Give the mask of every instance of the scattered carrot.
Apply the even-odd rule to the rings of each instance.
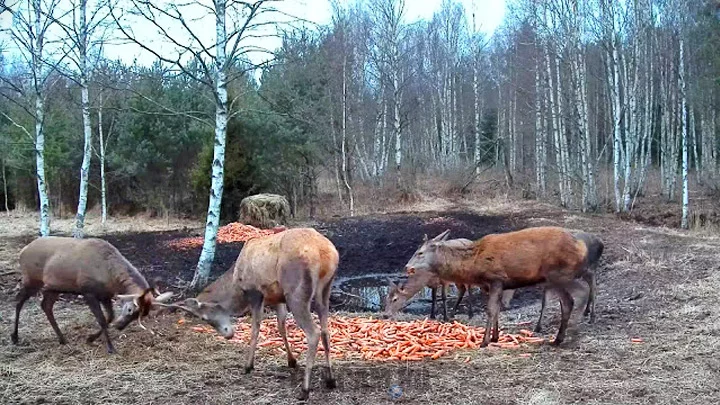
[[[458,322],[446,323],[426,319],[406,322],[383,320],[369,318],[336,316],[330,318],[329,324],[331,339],[331,356],[335,358],[374,361],[421,361],[429,358],[435,360],[461,349],[476,349],[480,347],[484,333],[484,328],[466,325]],[[267,318],[261,323],[257,346],[272,350],[278,354],[285,354],[283,342],[277,329],[276,318]],[[524,345],[543,342],[544,337],[529,337],[526,332],[511,335],[501,331],[499,341],[489,346],[504,349],[518,349]],[[290,317],[287,322],[287,331],[288,341],[293,350],[307,350],[305,334]],[[251,326],[247,320],[241,320],[236,326],[236,335],[229,341],[248,344]],[[212,328],[192,327],[197,332],[213,333]],[[321,343],[318,347],[318,352],[325,351]],[[470,356],[464,361],[469,362]]]
[[[634,343],[642,343],[644,342],[642,338],[637,338],[638,337],[634,338],[631,338],[631,342]]]
[[[267,230],[257,228],[250,225],[241,224],[242,223],[231,223],[219,228],[217,238],[217,243],[222,243],[243,242],[255,238],[270,235],[281,232],[286,229],[282,226]],[[167,243],[168,246],[176,250],[186,250],[196,248],[202,246],[204,241],[203,237],[190,237],[173,240]]]
[[[177,322],[178,325],[181,325],[185,323],[185,319],[184,318],[180,318]]]
[[[518,357],[525,358],[530,358],[531,356],[531,354],[529,353],[522,353],[518,355],[520,356]]]

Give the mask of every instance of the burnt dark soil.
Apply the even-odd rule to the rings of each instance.
[[[399,272],[426,232],[430,237],[450,227],[454,237],[477,238],[483,234],[539,225],[557,225],[598,233],[607,245],[598,275],[598,321],[591,325],[577,313],[570,326],[566,342],[558,348],[546,344],[513,351],[490,349],[462,351],[437,361],[406,363],[333,362],[339,388],[331,391],[320,386],[321,357],[316,363],[310,403],[357,404],[411,403],[553,404],[715,404],[720,396],[720,306],[720,238],[716,235],[688,233],[623,221],[611,215],[587,216],[529,204],[510,216],[483,216],[472,211],[411,213],[328,220],[313,225],[332,239],[342,254],[339,277]],[[28,303],[21,319],[20,345],[11,345],[9,337],[14,316],[13,289],[18,277],[2,273],[16,269],[16,256],[23,244],[33,238],[13,239],[0,237],[0,403],[116,404],[145,403],[210,404],[292,404],[302,378],[304,356],[297,371],[288,369],[283,358],[259,349],[254,371],[246,375],[242,370],[246,347],[189,330],[196,320],[178,325],[179,314],[161,314],[144,321],[156,334],[141,331],[135,324],[123,332],[111,331],[118,354],[108,356],[101,341],[88,345],[83,340],[98,327],[85,305],[59,301],[54,312],[69,344],[60,346],[35,298]],[[195,234],[191,230],[174,232],[114,235],[105,236],[150,278],[159,277],[168,285],[189,280],[200,249],[179,253],[166,247],[166,241]],[[500,326],[513,332],[538,319],[539,295],[516,296],[521,305],[513,305],[501,314]],[[241,244],[220,245],[212,276],[222,274],[235,260]],[[544,324],[547,339],[555,335],[559,317],[557,300],[552,299]],[[482,312],[470,320],[460,315],[459,321],[482,325],[486,319]],[[404,394],[394,402],[388,395],[388,390],[398,384]],[[642,338],[643,344],[632,343],[630,338]]]
[[[407,213],[349,218],[334,218],[314,224],[314,228],[329,238],[335,245],[340,255],[340,263],[337,275],[338,279],[372,273],[381,273],[401,272],[408,260],[421,243],[425,233],[431,238],[447,229],[451,229],[451,237],[477,239],[489,233],[505,232],[521,228],[522,221],[500,216],[487,216],[458,211],[442,212],[433,211],[421,213]],[[143,272],[148,280],[158,280],[163,288],[172,288],[178,280],[191,281],[201,248],[178,250],[170,247],[169,242],[182,238],[201,235],[196,231],[186,229],[181,231],[110,234],[103,237],[119,249],[136,266]],[[214,280],[230,268],[236,259],[242,247],[243,243],[218,244],[210,278]],[[23,244],[32,241],[31,237],[18,239],[17,243]]]

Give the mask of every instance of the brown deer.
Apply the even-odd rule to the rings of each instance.
[[[498,316],[502,291],[541,284],[553,290],[560,298],[562,314],[561,324],[554,344],[560,344],[563,340],[574,302],[569,290],[587,268],[588,258],[588,248],[582,240],[577,239],[565,229],[557,227],[536,227],[503,234],[490,234],[471,244],[451,244],[444,240],[449,230],[422,244],[406,265],[406,270],[410,275],[406,284],[402,287],[404,294],[385,308],[387,313],[392,313],[403,306],[402,300],[413,296],[435,276],[446,282],[475,285],[486,285],[489,293],[487,308],[488,317],[482,346],[486,346],[491,340],[490,334],[492,330],[492,342],[499,339]]]
[[[94,341],[104,333],[108,353],[113,353],[114,349],[107,329],[114,319],[112,298],[118,296],[124,303],[120,316],[115,324],[120,331],[136,318],[142,328],[141,317],[146,316],[154,304],[171,299],[172,293],[159,294],[156,289],[152,288],[141,274],[116,248],[106,241],[99,239],[78,239],[67,237],[43,237],[35,240],[21,250],[19,258],[22,276],[22,287],[17,295],[15,322],[11,338],[14,344],[18,344],[18,330],[20,313],[25,302],[32,296],[39,292],[43,295],[41,306],[47,317],[61,344],[66,344],[66,340],[59,328],[53,315],[53,307],[60,294],[82,295],[85,301],[93,313],[101,329],[87,338],[88,344]],[[102,313],[101,304],[105,309],[107,317]]]
[[[601,239],[592,234],[586,233],[578,233],[573,236],[584,243],[587,249],[586,262],[586,270],[579,275],[588,283],[589,291],[584,316],[589,316],[589,323],[595,323],[596,283],[595,272],[599,263],[599,260],[604,250],[604,245]],[[545,290],[542,299],[539,319],[534,330],[539,333],[542,331],[541,324],[549,292],[546,288]]]
[[[235,329],[230,315],[242,313],[249,307],[252,319],[251,339],[244,372],[248,373],[253,369],[255,352],[265,304],[274,307],[277,313],[278,330],[284,342],[289,367],[294,368],[297,364],[287,340],[285,325],[288,308],[297,323],[307,336],[308,348],[305,373],[300,398],[305,400],[309,395],[310,379],[319,339],[324,346],[327,371],[325,381],[327,388],[336,387],[330,363],[330,337],[328,328],[329,302],[331,287],[339,261],[339,255],[332,242],[312,228],[296,228],[265,237],[248,240],[244,246],[235,264],[231,291],[221,288],[215,289],[216,293],[207,292],[203,301],[197,298],[186,299],[183,304],[172,304],[166,306],[178,308],[199,317],[212,326],[227,339],[234,337]],[[312,318],[311,308],[318,314],[320,323],[319,331]]]
[[[437,290],[441,288],[441,300],[443,307],[443,319],[445,322],[449,321],[446,301],[447,297],[446,290],[448,283],[436,277],[432,277],[427,283],[427,287],[431,288],[431,308],[430,319],[435,319],[437,295]],[[468,295],[468,315],[469,319],[473,318],[472,298],[470,285],[461,284],[457,284],[458,296],[453,310],[453,317],[457,312],[457,310],[466,292]],[[390,287],[386,300],[386,306],[394,301],[398,300],[401,293],[399,286],[389,279]],[[434,240],[441,241],[447,241],[447,243],[468,246],[473,243],[471,240],[460,238],[449,241],[447,239],[449,235],[449,230],[437,236]],[[503,307],[507,307],[514,294],[514,290],[504,290],[502,298]],[[487,286],[481,285],[484,291],[488,292]],[[427,235],[424,235],[424,243],[428,240]],[[403,303],[408,301],[404,299]]]

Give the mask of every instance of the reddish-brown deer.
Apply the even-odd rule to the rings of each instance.
[[[587,270],[588,248],[583,242],[561,227],[536,227],[508,233],[488,235],[471,244],[449,244],[442,240],[449,230],[430,241],[423,243],[406,265],[406,270],[410,275],[404,287],[404,297],[412,297],[434,277],[447,282],[472,285],[486,285],[489,292],[487,311],[488,317],[482,347],[491,342],[499,339],[498,316],[501,294],[506,290],[542,284],[557,294],[561,303],[561,324],[554,344],[560,344],[564,339],[567,326],[574,303],[570,290],[575,284],[575,280]],[[389,313],[402,307],[401,298],[385,309]]]
[[[112,298],[119,297],[124,303],[120,316],[114,326],[121,330],[136,318],[141,326],[140,319],[148,314],[153,305],[171,299],[172,293],[159,294],[156,289],[150,287],[145,278],[116,248],[106,241],[99,239],[78,239],[66,237],[43,237],[35,240],[21,250],[19,259],[22,275],[22,287],[17,296],[15,323],[11,338],[13,343],[18,344],[18,330],[20,313],[26,300],[41,291],[43,296],[41,306],[47,317],[61,344],[67,343],[56,322],[53,313],[53,307],[60,294],[82,295],[93,313],[101,329],[87,338],[89,343],[97,339],[101,334],[105,335],[107,351],[113,353],[114,349],[107,330],[109,324],[113,322],[114,316]],[[101,304],[105,309],[107,317],[102,313]]]
[[[306,334],[308,345],[306,366],[300,398],[307,398],[309,394],[310,378],[319,340],[321,338],[325,352],[326,368],[325,383],[330,389],[336,386],[330,363],[330,338],[328,326],[330,290],[339,261],[339,255],[332,242],[312,228],[298,228],[246,242],[235,264],[231,289],[217,288],[215,294],[211,291],[205,293],[203,302],[197,298],[186,299],[183,304],[172,304],[168,306],[182,309],[201,318],[227,339],[234,337],[235,329],[230,315],[242,313],[249,307],[252,318],[251,340],[244,371],[249,372],[253,369],[255,352],[265,304],[274,307],[277,313],[278,329],[285,345],[289,367],[296,367],[296,360],[288,343],[285,326],[288,308],[297,324]],[[319,331],[312,318],[311,308],[318,314],[320,323]]]

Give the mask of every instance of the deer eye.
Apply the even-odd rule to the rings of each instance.
[[[393,297],[392,301],[395,302],[399,299],[397,297]]]

